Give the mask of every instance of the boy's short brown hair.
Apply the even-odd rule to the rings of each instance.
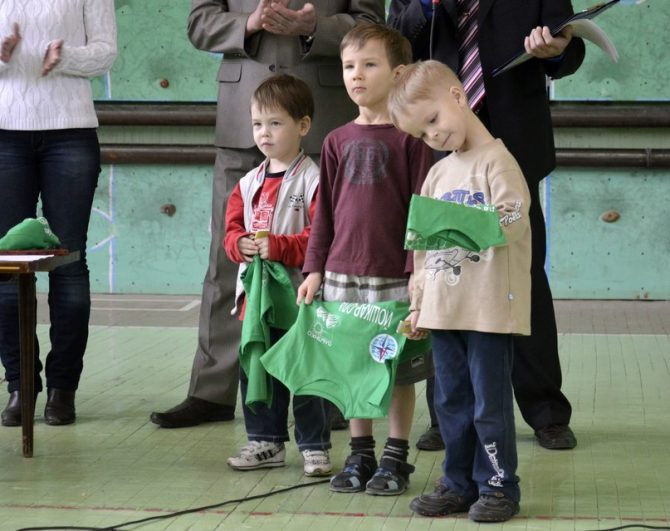
[[[315,107],[312,92],[306,82],[295,76],[288,74],[278,74],[268,78],[261,82],[252,95],[250,106],[255,104],[262,110],[279,108],[285,110],[296,122],[307,116],[313,120]]]
[[[347,33],[343,38],[340,45],[340,56],[345,48],[350,47],[357,50],[363,47],[370,40],[378,40],[383,43],[389,63],[392,69],[400,65],[406,65],[412,63],[412,52],[410,42],[398,31],[381,24],[371,23],[365,23],[356,26]]]
[[[400,72],[395,81],[389,95],[388,105],[389,113],[393,122],[397,126],[397,119],[408,106],[423,100],[431,99],[436,89],[447,91],[452,87],[456,86],[462,89],[462,84],[455,73],[448,67],[439,61],[430,60],[419,62],[409,65]]]

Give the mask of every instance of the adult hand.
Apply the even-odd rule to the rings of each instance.
[[[18,23],[12,23],[12,29],[13,33],[10,35],[2,39],[0,46],[0,60],[6,63],[10,61],[13,51],[15,47],[21,38],[19,27]]]
[[[269,8],[273,1],[274,0],[260,0],[255,11],[251,14],[247,20],[246,29],[246,37],[248,37],[254,33],[263,30],[263,23],[262,18],[264,10]]]
[[[263,10],[262,19],[264,29],[269,32],[277,35],[290,36],[313,35],[316,30],[316,11],[312,3],[306,3],[300,10],[293,10],[287,7],[288,0],[280,0],[271,3],[269,7]]]
[[[247,235],[242,237],[237,240],[237,247],[240,253],[243,257],[246,262],[252,262],[255,255],[259,254],[258,247],[254,239],[254,235]]]
[[[533,30],[528,37],[525,38],[524,44],[526,52],[535,57],[542,59],[546,59],[560,56],[564,51],[572,37],[572,27],[568,25],[559,32],[556,36],[552,36],[549,27],[538,27]]]
[[[44,58],[42,67],[41,76],[43,77],[47,75],[59,64],[61,57],[61,51],[64,41],[61,39],[50,43]]]
[[[304,298],[305,304],[309,305],[313,300],[315,295],[322,283],[323,275],[320,273],[309,273],[307,277],[300,286],[297,293],[297,304],[299,307]]]

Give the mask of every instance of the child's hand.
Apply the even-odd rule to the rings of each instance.
[[[298,289],[296,302],[299,307],[304,298],[305,304],[311,304],[317,291],[318,291],[322,283],[323,278],[323,274],[313,272],[308,275]]]
[[[254,239],[254,235],[248,235],[242,237],[238,239],[237,243],[237,247],[240,253],[243,257],[246,262],[252,262],[255,255],[259,254],[257,243]]]
[[[419,319],[420,311],[417,310],[410,313],[406,320],[410,322],[411,326],[411,332],[405,333],[405,337],[411,340],[420,340],[424,339],[428,336],[429,332],[424,329],[418,328],[417,325]]]
[[[259,238],[256,236],[255,240],[260,258],[264,260],[268,260],[270,252],[270,237],[266,236]]]

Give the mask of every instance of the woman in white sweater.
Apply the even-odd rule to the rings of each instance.
[[[86,239],[94,192],[100,171],[100,151],[96,130],[98,123],[94,109],[90,78],[109,71],[116,56],[116,26],[113,0],[1,0],[0,5],[0,237],[25,218],[36,217],[39,199],[45,217],[64,248],[81,252],[82,260],[49,272],[49,292],[51,349],[46,359],[47,403],[44,414],[45,422],[53,426],[75,422],[75,395],[83,367],[83,357],[87,343],[90,308],[90,285],[85,256]],[[9,403],[2,414],[2,424],[7,426],[21,425],[19,390],[19,351],[17,282],[0,282],[0,354],[10,395]],[[41,363],[36,349],[36,393],[42,390]]]

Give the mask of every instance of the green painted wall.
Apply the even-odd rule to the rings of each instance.
[[[670,196],[670,176],[668,171],[587,170],[561,169],[545,180],[543,188],[549,235],[548,271],[556,298],[670,298],[670,283],[666,280],[670,242],[667,232],[668,207],[657,199]],[[137,166],[117,165],[104,167],[96,195],[89,239],[89,261],[94,292],[188,294],[198,294],[207,264],[212,168],[195,166]],[[195,50],[186,37],[186,22],[191,2],[159,2],[155,0],[116,0],[119,54],[111,74],[92,80],[96,99],[120,101],[215,101],[216,91],[215,76],[221,56]],[[600,100],[625,101],[670,99],[670,66],[665,43],[670,20],[670,0],[648,0],[638,5],[632,0],[624,0],[595,20],[609,34],[621,57],[616,65],[598,48],[587,42],[587,57],[579,73],[551,85],[553,100]],[[557,147],[670,148],[670,130],[562,130],[556,130]],[[213,144],[214,128],[182,127],[101,127],[100,136],[102,143]],[[616,223],[604,223],[600,215],[614,209],[622,215]],[[161,212],[161,205],[173,203],[177,210],[171,218]],[[574,0],[576,11],[594,4],[595,0]],[[46,289],[45,278],[39,278],[38,289]]]
[[[553,95],[554,99],[631,101],[640,100],[670,100],[670,73],[667,46],[668,24],[670,20],[670,3],[666,0],[646,0],[638,4],[636,0],[621,0],[619,3],[595,18],[594,22],[606,32],[619,53],[619,60],[616,64],[598,47],[587,41],[587,55],[582,66],[577,74],[555,84]],[[572,0],[576,12],[598,2],[593,0]]]

